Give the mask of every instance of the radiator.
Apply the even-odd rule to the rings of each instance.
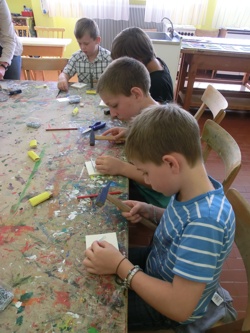
[[[195,34],[195,30],[196,30],[195,26],[191,25],[174,25],[175,32],[176,31],[177,31],[179,35],[186,36],[194,36]]]
[[[162,31],[162,23],[144,22],[145,6],[136,5],[130,6],[129,15],[129,21],[125,21],[123,20],[117,21],[109,19],[95,19],[99,27],[101,36],[101,46],[109,50],[111,49],[111,45],[113,40],[116,35],[124,29],[130,27],[136,26],[145,29],[155,29],[158,31]]]

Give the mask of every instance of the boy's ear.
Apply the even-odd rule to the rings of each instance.
[[[163,163],[164,163],[171,169],[172,169],[173,174],[174,173],[179,173],[180,169],[180,164],[178,158],[175,157],[177,156],[170,154],[166,155],[165,154],[162,158]]]
[[[95,40],[97,44],[100,44],[101,40],[101,37],[99,35],[98,38],[97,36]]]
[[[143,96],[144,95],[142,91],[139,87],[132,87],[130,91],[131,93],[131,95],[133,95],[137,98],[139,98]]]

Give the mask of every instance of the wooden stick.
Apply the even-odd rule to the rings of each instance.
[[[129,212],[131,209],[131,207],[130,207],[122,202],[122,201],[115,197],[112,197],[109,193],[107,196],[107,199],[117,207],[123,212]],[[154,230],[156,229],[156,225],[151,221],[143,217],[142,217],[140,221],[140,223],[141,223],[147,227],[152,230]]]
[[[115,139],[115,137],[111,135],[110,136],[100,135],[96,135],[95,138],[95,140],[101,140],[116,141],[125,141],[125,138],[123,138]]]
[[[46,128],[46,131],[57,131],[72,130],[78,130],[78,128],[76,127],[73,127],[69,128]]]

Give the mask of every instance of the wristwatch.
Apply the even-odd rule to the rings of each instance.
[[[0,66],[4,68],[5,70],[6,72],[8,68],[8,66],[1,63]]]

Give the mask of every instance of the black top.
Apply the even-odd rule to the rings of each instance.
[[[173,85],[171,77],[169,70],[167,66],[161,59],[157,57],[158,61],[160,61],[161,65],[163,66],[163,70],[153,71],[155,72],[150,73],[151,82],[150,93],[153,99],[158,102],[162,104],[165,104],[173,101]]]

